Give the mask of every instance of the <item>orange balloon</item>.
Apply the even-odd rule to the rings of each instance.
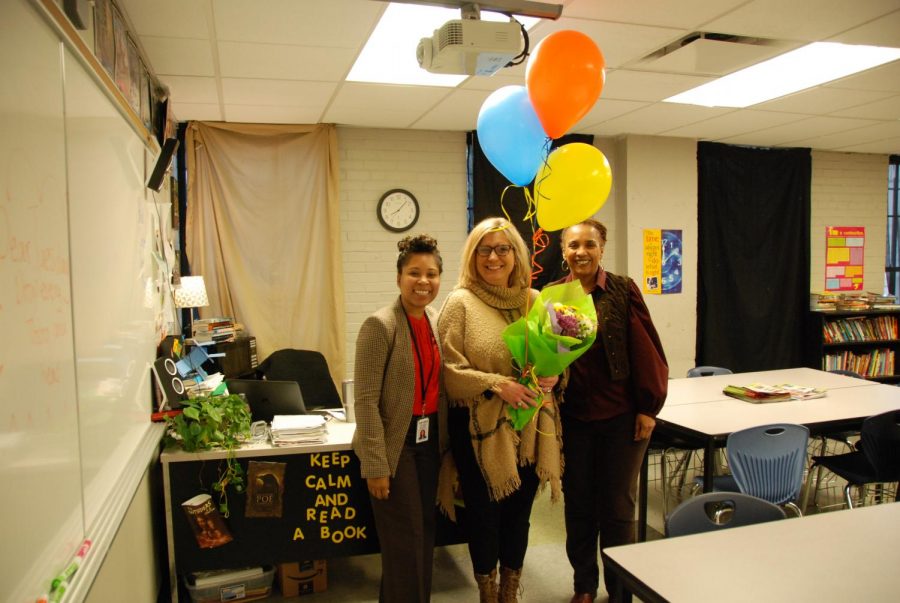
[[[561,137],[589,111],[601,93],[605,80],[605,60],[601,51],[589,36],[575,30],[564,30],[551,33],[539,42],[529,59],[526,69],[526,87],[533,106],[547,135],[554,139]]]

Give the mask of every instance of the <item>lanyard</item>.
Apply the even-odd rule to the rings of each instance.
[[[426,401],[426,394],[428,386],[433,378],[436,364],[434,356],[434,346],[433,346],[430,366],[427,381],[425,378],[423,362],[423,358],[418,345],[416,335],[408,315],[404,312],[418,362],[422,408],[422,415],[425,416]],[[425,320],[432,342],[434,336],[427,315],[425,315]]]

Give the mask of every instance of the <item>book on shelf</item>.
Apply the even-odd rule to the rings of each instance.
[[[286,464],[281,462],[248,461],[245,517],[282,517],[284,485],[284,477]]]
[[[196,539],[198,546],[202,549],[215,548],[231,542],[233,538],[225,523],[223,518],[213,502],[210,495],[204,493],[193,497],[183,502],[182,507]]]

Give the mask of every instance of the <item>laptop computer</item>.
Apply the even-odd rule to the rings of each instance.
[[[250,407],[252,419],[271,422],[274,415],[285,415],[306,414],[306,410],[299,384],[295,381],[285,381],[242,379],[227,379],[226,384],[230,394],[244,394]]]

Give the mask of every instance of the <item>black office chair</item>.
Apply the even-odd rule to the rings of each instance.
[[[868,484],[876,484],[900,481],[900,409],[869,417],[864,420],[860,433],[860,449],[845,454],[825,456],[815,456],[812,464],[822,466],[848,482],[844,489],[844,498],[848,508],[853,508],[853,501],[850,492],[853,485],[861,490]],[[895,501],[900,501],[900,484],[895,492]],[[863,493],[861,503],[866,501]]]
[[[749,495],[736,492],[710,492],[689,499],[681,503],[669,516],[666,521],[666,537],[675,537],[698,533],[714,531],[782,519],[786,517],[784,510],[778,506],[765,500]]]
[[[273,352],[257,367],[257,374],[263,378],[273,380],[293,380],[299,384],[307,410],[325,408],[341,408],[341,400],[334,382],[331,376],[325,357],[318,351],[291,349],[284,349]]]

